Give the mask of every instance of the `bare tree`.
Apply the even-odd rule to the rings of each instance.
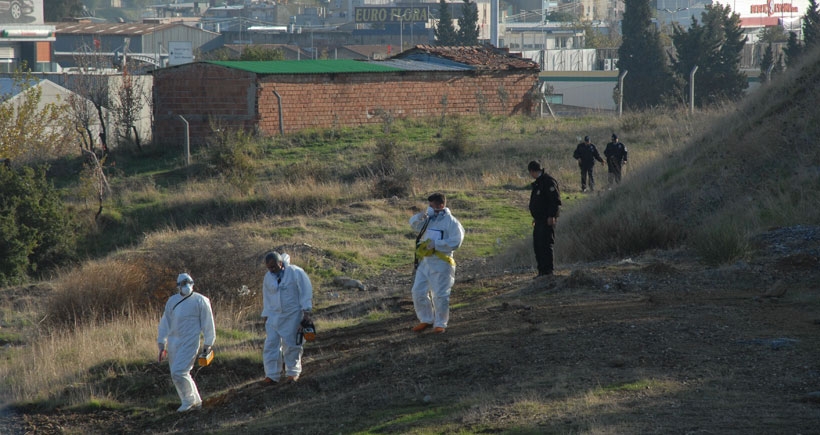
[[[96,114],[99,125],[99,139],[104,154],[108,153],[107,122],[104,112],[111,106],[111,98],[109,89],[107,69],[111,65],[110,58],[102,53],[99,43],[95,40],[94,48],[84,46],[79,50],[82,54],[75,56],[75,61],[78,67],[78,72],[74,77],[72,89],[91,103]],[[93,151],[93,137],[90,143]]]
[[[92,192],[96,199],[98,206],[97,212],[95,214],[95,220],[98,220],[103,211],[104,202],[106,195],[111,193],[111,189],[103,169],[104,156],[102,162],[93,151],[83,150],[83,154],[86,158],[85,168],[81,174],[81,183]]]
[[[124,68],[120,85],[116,90],[117,96],[114,106],[115,115],[118,127],[118,138],[122,138],[129,142],[133,141],[140,152],[142,151],[139,131],[137,127],[142,109],[147,98],[144,92],[143,84],[140,78],[130,74]]]
[[[74,92],[67,97],[68,110],[68,114],[75,131],[80,135],[80,151],[93,151],[96,141],[94,133],[97,122],[96,110],[91,102],[83,96]]]

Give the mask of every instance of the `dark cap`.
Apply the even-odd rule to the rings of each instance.
[[[585,136],[584,139],[585,143],[586,142],[590,141],[590,137],[589,136]]]
[[[446,198],[445,194],[438,192],[431,194],[427,199],[428,202],[433,202],[437,203],[442,204],[446,203]]]
[[[613,133],[612,135],[612,139],[618,139],[618,135]]]
[[[529,162],[528,167],[528,171],[542,171],[543,169],[539,161],[533,161]]]

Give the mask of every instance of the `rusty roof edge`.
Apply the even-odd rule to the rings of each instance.
[[[489,45],[481,46],[444,46],[416,45],[409,49],[392,57],[397,59],[418,57],[420,55],[437,57],[471,66],[479,70],[540,70],[540,66],[532,60],[523,58],[520,54],[511,54],[508,49],[501,49]]]

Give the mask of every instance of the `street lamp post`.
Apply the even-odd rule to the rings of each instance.
[[[400,22],[400,52],[403,51],[403,15],[394,13],[392,18],[398,18]]]
[[[662,9],[659,9],[669,14],[670,18],[670,24],[673,22],[677,22],[677,13],[683,11],[687,10],[690,8],[688,7],[680,7],[682,8],[670,9],[666,8]]]
[[[690,72],[689,79],[690,77],[690,113],[694,114],[694,97],[695,99],[694,92],[695,85],[694,80],[695,74],[698,68],[698,65],[695,65]]]

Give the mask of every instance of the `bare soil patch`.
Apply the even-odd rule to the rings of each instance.
[[[372,306],[387,306],[398,315],[391,319],[343,329],[319,332],[319,339],[306,348],[303,378],[297,383],[262,387],[260,365],[219,362],[198,374],[197,381],[207,401],[202,411],[181,415],[171,409],[149,412],[135,409],[76,412],[61,410],[43,413],[33,409],[6,409],[0,420],[1,433],[198,433],[226,432],[257,433],[348,433],[367,430],[383,433],[434,432],[495,433],[516,430],[526,433],[816,433],[820,416],[820,295],[816,286],[820,279],[820,228],[806,226],[773,230],[756,238],[753,258],[720,268],[703,267],[685,250],[650,252],[638,257],[559,267],[555,277],[532,279],[532,272],[496,272],[483,260],[463,262],[457,273],[450,327],[443,335],[409,332],[415,321],[409,294],[411,271],[392,271],[365,284],[374,291],[347,290],[361,296],[363,303],[333,306],[316,315],[365,313]],[[419,419],[397,417],[423,414]]]

